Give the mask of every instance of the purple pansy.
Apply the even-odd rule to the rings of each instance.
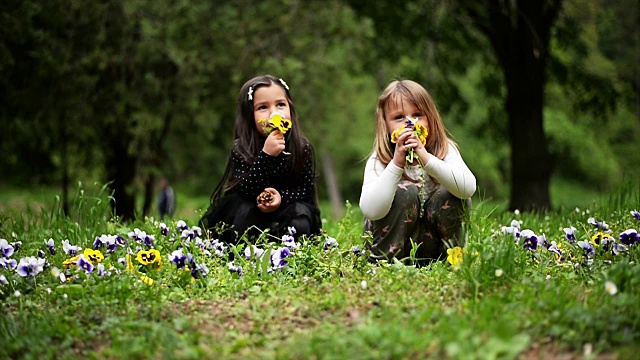
[[[607,223],[603,221],[601,222],[597,221],[594,217],[590,217],[587,221],[588,223],[593,225],[598,229],[602,231],[606,232],[610,231],[610,228],[608,224],[605,224]]]
[[[23,277],[32,276],[32,277],[38,274],[43,270],[45,263],[45,259],[39,259],[35,257],[26,257],[21,259],[17,267],[16,271],[19,275]]]
[[[512,220],[510,226],[505,226],[501,228],[503,234],[511,234],[516,242],[517,243],[519,242],[521,235],[520,228],[520,224],[518,220]]]
[[[358,256],[362,255],[363,251],[362,250],[359,246],[352,246],[351,250],[352,252],[355,256]]]
[[[203,263],[204,264],[196,264],[192,267],[191,274],[193,278],[197,279],[200,277],[205,277],[208,275],[209,271],[208,267]]]
[[[551,245],[546,238],[546,235],[544,234],[542,234],[538,236],[538,245],[547,248]]]
[[[119,244],[118,243],[117,236],[112,235],[108,235],[104,237],[104,242],[106,245],[107,253],[114,253],[117,248]]]
[[[619,238],[621,243],[622,243],[629,246],[636,244],[640,239],[638,235],[638,232],[634,229],[628,229],[621,233]]]
[[[532,251],[536,250],[538,245],[538,238],[536,234],[531,230],[529,229],[524,229],[520,234],[521,239],[524,239],[523,244],[523,248]]]
[[[187,256],[183,254],[183,249],[179,249],[172,252],[172,253],[168,255],[169,260],[175,264],[179,269],[184,268],[186,264]]]
[[[134,228],[134,230],[128,233],[129,238],[130,238],[136,241],[137,242],[141,242],[143,241],[145,236],[146,236],[146,232],[143,231],[138,228]]]
[[[119,235],[116,235],[115,239],[117,244],[122,247],[125,247],[129,245],[128,241]]]
[[[578,240],[577,245],[584,250],[585,254],[586,257],[590,257],[594,255],[595,251],[594,247],[592,243],[588,241],[579,241]]]
[[[98,237],[96,237],[92,245],[93,249],[98,249],[104,246],[105,244],[103,240],[103,239],[105,235],[103,234],[102,236]]]
[[[73,245],[71,245],[68,239],[66,239],[62,241],[62,246],[65,253],[71,256],[75,256],[78,252],[78,251],[82,249],[81,247]]]
[[[15,250],[13,246],[9,244],[7,240],[5,239],[0,239],[0,255],[3,257],[7,258],[13,255],[13,254]]]
[[[293,236],[284,234],[282,238],[283,244],[291,250],[293,251],[299,248],[300,245],[299,244],[295,242],[295,238]]]
[[[217,239],[216,239],[211,242],[211,248],[215,250],[214,251],[215,255],[220,257],[224,255],[224,251],[225,251],[227,247],[226,248],[225,244]]]
[[[270,258],[271,265],[273,270],[281,269],[289,264],[285,259],[291,255],[291,251],[286,247],[281,247],[271,251]]]
[[[604,237],[600,240],[600,244],[601,248],[605,251],[608,251],[613,248],[612,247],[615,242],[615,241],[612,237],[608,236],[605,237]]]
[[[265,252],[264,250],[254,245],[251,245],[246,247],[244,251],[245,253],[245,259],[249,261],[252,257],[256,259],[261,259]]]
[[[191,229],[192,233],[193,232],[196,237],[200,237],[202,236],[202,232],[201,228],[197,226],[193,226]]]
[[[51,238],[47,241],[45,241],[45,244],[48,248],[49,252],[51,255],[55,255],[56,251],[55,250],[55,244],[53,239]]]
[[[565,237],[569,242],[574,243],[577,241],[575,234],[576,228],[572,226],[568,228],[564,228],[563,230],[565,233]]]
[[[179,230],[181,231],[188,230],[189,228],[185,221],[181,220],[179,220],[176,225]]]
[[[17,262],[15,259],[0,257],[0,267],[6,269],[15,269],[17,266]]]
[[[548,251],[553,253],[556,254],[562,258],[562,253],[560,249],[558,247],[556,242],[554,241],[553,240],[547,249]]]
[[[235,265],[233,261],[232,262],[228,262],[227,265],[228,270],[233,273],[235,272],[236,273],[241,277],[245,276],[244,275],[243,269],[242,266],[238,265]]]
[[[169,231],[169,230],[168,226],[164,223],[163,222],[159,224],[160,230],[161,235],[166,236],[168,235]]]
[[[627,251],[628,249],[626,245],[618,243],[614,243],[612,246],[612,251],[614,255],[618,255],[622,253]]]
[[[324,251],[327,251],[331,249],[331,248],[338,247],[339,244],[335,238],[331,237],[328,236],[325,240],[323,247]]]
[[[146,234],[143,240],[144,245],[150,248],[153,246],[153,242],[155,238],[154,235],[152,235]]]
[[[94,265],[89,261],[85,258],[83,254],[81,254],[78,259],[77,262],[77,266],[85,271],[86,274],[90,274],[93,270],[94,269]]]
[[[195,234],[192,230],[188,229],[184,229],[181,233],[181,238],[188,241],[188,240],[192,240],[195,238]]]
[[[634,210],[630,212],[631,214],[635,219],[640,220],[640,212],[639,212],[635,210]]]
[[[95,267],[97,268],[97,272],[98,276],[102,277],[106,274],[104,264],[100,263]]]

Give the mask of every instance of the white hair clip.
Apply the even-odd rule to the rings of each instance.
[[[279,80],[284,88],[287,90],[289,90],[289,88],[285,81],[281,78],[279,78]]]
[[[248,100],[251,101],[253,100],[253,95],[252,97],[253,91],[253,87],[251,87],[253,86],[249,87],[248,94]]]

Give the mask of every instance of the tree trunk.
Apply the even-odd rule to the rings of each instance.
[[[504,74],[507,90],[506,109],[509,121],[509,132],[511,144],[511,179],[510,210],[543,210],[551,207],[549,187],[553,167],[543,126],[543,107],[545,79],[545,69],[551,30],[561,6],[562,0],[520,0],[503,3],[487,0],[479,8],[477,3],[465,7],[478,28],[485,33],[490,41]]]
[[[145,188],[144,194],[143,213],[143,217],[146,217],[151,211],[151,206],[153,202],[154,193],[155,175],[148,175],[144,182],[144,190]]]
[[[552,161],[543,127],[544,89],[546,81],[545,70],[551,28],[556,14],[549,17],[545,14],[544,1],[534,2],[522,1],[517,4],[517,24],[508,37],[508,46],[502,48],[498,54],[503,65],[507,91],[506,108],[509,120],[509,129],[511,141],[511,183],[510,210],[542,210],[551,208],[549,188],[552,171]]]
[[[505,72],[506,82],[508,91],[506,105],[509,121],[509,128],[511,143],[511,180],[510,209],[530,210],[539,209],[549,209],[551,205],[549,187],[552,168],[552,160],[548,150],[548,144],[543,127],[544,64],[540,60],[528,55],[532,53],[530,48],[526,51],[520,51],[512,54],[511,69]]]
[[[343,211],[343,200],[341,196],[333,162],[332,158],[329,152],[325,150],[322,153],[322,163],[325,181],[327,185],[329,198],[331,203],[332,215],[334,219],[338,219],[342,217]]]
[[[121,220],[126,221],[135,219],[135,203],[134,192],[132,186],[135,178],[137,158],[128,151],[129,144],[128,135],[115,133],[111,138],[109,143],[111,150],[106,152],[105,167],[107,178],[110,182],[110,186],[113,191],[113,199],[112,206],[116,214]]]
[[[68,136],[66,128],[66,123],[64,118],[60,125],[61,129],[62,157],[62,169],[63,173],[62,180],[62,206],[63,214],[68,217],[69,215],[69,206],[68,195],[69,177],[68,154]]]

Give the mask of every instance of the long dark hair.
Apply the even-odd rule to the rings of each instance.
[[[288,87],[284,81],[271,75],[262,75],[249,80],[242,86],[238,95],[234,137],[223,176],[211,196],[212,204],[226,192],[234,187],[241,179],[233,179],[233,163],[232,158],[234,148],[245,163],[253,163],[261,150],[264,142],[255,125],[253,103],[253,97],[249,100],[249,88],[254,95],[256,90],[262,87],[279,86],[283,88],[286,94],[292,123],[292,127],[285,135],[286,140],[285,151],[289,152],[288,158],[293,164],[288,174],[282,175],[300,177],[304,166],[304,147],[308,145],[313,157],[313,150],[303,134],[299,125],[294,103],[291,97]]]

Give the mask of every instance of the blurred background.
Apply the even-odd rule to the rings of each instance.
[[[24,211],[25,206],[50,206],[56,197],[66,212],[73,212],[68,200],[84,189],[105,189],[114,195],[116,214],[125,219],[158,215],[157,202],[160,180],[166,177],[176,193],[176,217],[197,219],[222,175],[233,133],[237,94],[243,82],[265,72],[282,78],[289,84],[304,132],[315,146],[323,217],[339,219],[347,201],[357,207],[366,159],[372,149],[375,107],[378,94],[391,79],[407,78],[423,84],[435,99],[445,123],[478,181],[477,201],[490,201],[505,209],[530,210],[588,205],[594,198],[628,181],[638,181],[640,157],[640,0],[492,1],[421,0],[393,1],[339,0],[314,1],[292,0],[121,0],[105,1],[3,0],[0,11],[0,214]]]

